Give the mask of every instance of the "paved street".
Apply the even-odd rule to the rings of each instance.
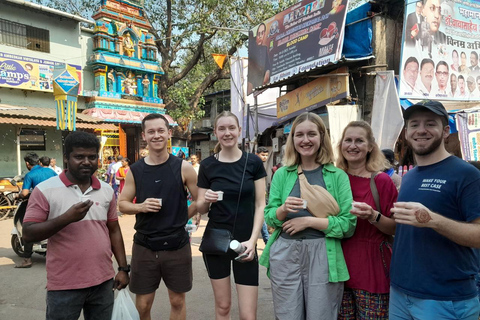
[[[33,258],[34,266],[29,269],[15,269],[13,264],[18,263],[22,260],[12,251],[10,243],[13,219],[0,222],[0,320],[37,320],[44,319],[45,315],[46,280],[45,261],[44,257],[34,254]],[[199,229],[193,234],[192,243],[194,283],[193,288],[187,295],[187,319],[196,319],[201,320],[214,319],[214,309],[213,292],[198,248],[206,223],[204,219]],[[258,319],[273,319],[273,307],[270,286],[264,267],[260,267],[260,283],[259,290]],[[169,313],[168,295],[165,287],[162,283],[156,297],[153,308],[152,319],[168,319]],[[133,226],[135,220],[133,216],[124,216],[119,218],[126,246],[128,259],[130,262],[132,242],[134,231]],[[237,297],[233,292],[232,319],[238,319]],[[261,237],[258,242],[259,254],[264,246]]]

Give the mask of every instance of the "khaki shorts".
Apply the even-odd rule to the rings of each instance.
[[[162,279],[169,290],[178,293],[189,292],[192,288],[193,277],[192,268],[192,257],[190,243],[177,250],[156,252],[135,243],[134,242],[132,250],[131,271],[129,288],[132,293],[139,294],[148,294],[156,291]]]

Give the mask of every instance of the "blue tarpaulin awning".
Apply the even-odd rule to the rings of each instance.
[[[345,58],[358,58],[372,55],[373,51],[371,44],[373,35],[371,19],[367,19],[367,14],[371,9],[371,3],[366,3],[348,12],[346,16],[345,31],[342,54]]]

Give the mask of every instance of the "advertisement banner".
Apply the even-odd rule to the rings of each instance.
[[[303,112],[313,110],[325,105],[330,102],[344,98],[349,94],[347,68],[343,67],[328,74],[332,76],[325,76],[317,79],[278,98],[277,99],[277,119],[281,122],[294,117]],[[334,75],[338,73],[339,75]]]
[[[477,0],[435,0],[417,1],[407,0],[405,6],[402,58],[400,70],[399,98],[446,100],[458,100],[467,101],[480,99],[480,66],[479,62],[480,46],[480,7]]]
[[[0,52],[0,86],[5,87],[28,90],[49,92],[53,92],[53,77],[54,67],[60,65],[64,65],[64,63],[41,59],[32,57],[28,57],[12,54]],[[81,66],[73,65],[69,65],[75,68],[81,84],[82,71]],[[80,85],[78,93],[80,93],[82,89]]]
[[[345,18],[348,4],[348,0],[303,0],[252,29],[249,33],[248,87],[247,94],[253,93],[253,89],[288,78],[296,74],[339,60],[341,53],[343,42]]]
[[[480,161],[480,114],[479,110],[474,112],[462,112],[456,114],[456,121],[462,154],[464,161]]]

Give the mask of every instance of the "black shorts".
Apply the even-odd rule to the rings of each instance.
[[[230,276],[232,265],[233,262],[233,271],[235,283],[240,285],[259,286],[259,270],[258,257],[256,252],[253,260],[248,262],[238,262],[233,259],[238,256],[238,254],[230,250],[226,255],[213,255],[203,254],[203,259],[210,279],[222,279]]]

